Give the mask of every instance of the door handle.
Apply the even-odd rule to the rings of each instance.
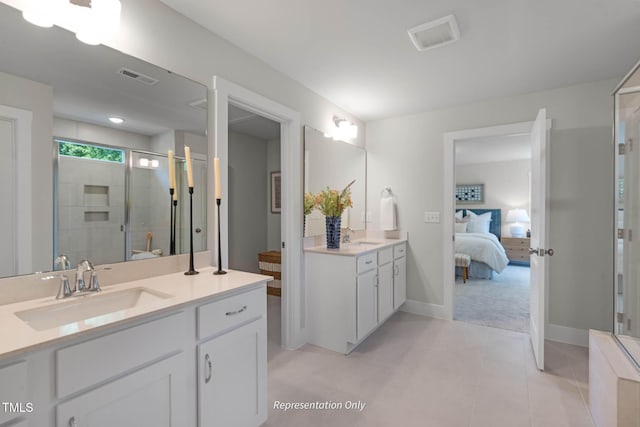
[[[77,423],[75,419],[75,417],[71,417],[68,422],[68,427],[77,427]]]
[[[542,248],[537,249],[529,248],[529,254],[532,255],[534,254],[540,256],[540,257],[544,257],[545,255],[552,256],[554,255],[554,250],[552,249],[548,249],[546,250]]]
[[[205,356],[205,361],[206,365],[205,368],[209,371],[205,373],[205,384],[210,382],[212,375],[212,362],[208,353]]]

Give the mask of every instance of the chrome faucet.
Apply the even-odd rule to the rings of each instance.
[[[71,295],[71,291],[68,277],[66,275],[61,273],[59,276],[60,284],[56,299],[62,299],[70,295]],[[55,258],[54,265],[54,270],[58,270],[58,266],[62,267],[61,270],[67,270],[71,268],[71,263],[66,255],[62,254]]]
[[[87,260],[82,260],[77,266],[76,270],[75,283],[75,287],[74,291],[76,294],[86,291],[98,292],[101,291],[98,280],[97,273],[93,266],[91,262]],[[91,272],[88,286],[86,286],[84,276],[86,272]]]

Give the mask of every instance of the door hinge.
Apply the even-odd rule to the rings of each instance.
[[[624,143],[619,143],[618,146],[618,155],[624,155],[626,150],[624,149],[626,148]]]
[[[281,245],[284,250],[285,247],[285,242],[282,242]]]
[[[617,229],[617,238],[620,239],[624,239],[624,229],[619,229],[621,228]]]
[[[616,315],[616,321],[619,323],[623,323],[624,321],[624,313],[620,312],[617,312]]]

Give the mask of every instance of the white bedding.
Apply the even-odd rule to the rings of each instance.
[[[485,263],[498,273],[503,271],[509,262],[504,249],[494,234],[488,233],[456,233],[455,244],[455,252],[469,255],[473,261],[477,261]]]

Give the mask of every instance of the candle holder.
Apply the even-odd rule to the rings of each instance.
[[[188,275],[195,275],[200,273],[194,269],[194,262],[193,239],[193,195],[194,187],[189,187],[190,211],[190,251],[189,270],[183,274]]]
[[[177,214],[177,210],[178,200],[173,200],[173,219],[172,230],[173,252],[174,256],[177,253],[176,248],[176,234]]]
[[[170,200],[170,242],[169,255],[175,255],[175,218],[174,213],[177,202],[173,200],[173,196],[175,192],[174,188],[169,188]]]
[[[222,269],[221,246],[221,230],[220,211],[221,199],[217,197],[216,202],[217,206],[218,230],[218,263],[217,261],[218,266],[218,270],[213,272],[214,275],[223,275],[228,273]]]

